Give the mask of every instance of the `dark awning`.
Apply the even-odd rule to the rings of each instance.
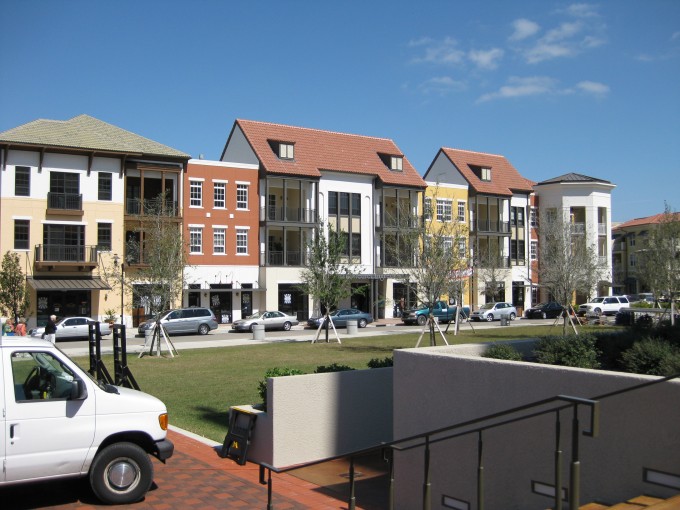
[[[27,278],[28,284],[36,290],[59,290],[63,291],[74,290],[111,290],[110,286],[100,278],[70,279],[37,279],[30,277]]]

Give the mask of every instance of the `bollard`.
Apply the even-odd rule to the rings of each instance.
[[[252,326],[253,340],[265,340],[265,326],[262,324],[256,324]]]
[[[347,329],[347,334],[350,335],[356,335],[358,330],[358,321],[356,320],[348,320],[346,325]]]

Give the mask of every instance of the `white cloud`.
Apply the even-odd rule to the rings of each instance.
[[[533,64],[552,59],[562,57],[574,56],[575,52],[569,45],[563,44],[551,44],[544,42],[540,42],[525,52],[525,57],[528,63]]]
[[[591,18],[599,16],[595,5],[583,3],[578,3],[576,4],[572,4],[567,7],[566,12],[571,15],[575,17],[584,18]]]
[[[431,94],[446,95],[449,93],[463,90],[467,87],[464,82],[455,80],[448,76],[442,76],[440,77],[434,77],[420,84],[419,87],[424,94]]]
[[[504,54],[503,50],[498,48],[494,48],[489,50],[471,50],[468,54],[468,58],[478,67],[484,69],[494,69],[498,67],[498,63]]]
[[[608,85],[597,82],[589,81],[580,81],[576,86],[579,90],[585,93],[590,94],[601,97],[606,96],[610,92],[610,88]]]
[[[558,27],[547,32],[547,33],[543,39],[546,42],[550,43],[558,41],[562,41],[573,37],[582,30],[583,26],[580,22],[564,22]]]
[[[551,94],[556,93],[557,82],[554,78],[539,76],[533,77],[510,77],[507,85],[501,87],[498,91],[486,94],[480,97],[477,101],[478,103],[498,99],[524,97]]]
[[[424,55],[415,58],[412,62],[421,63],[427,63],[451,65],[452,64],[461,64],[464,60],[465,52],[457,47],[457,40],[448,37],[437,44],[435,41],[422,39],[423,42],[418,44],[418,46],[426,46]]]
[[[671,36],[671,41],[679,40],[680,38],[680,31],[675,31]]]
[[[534,35],[541,29],[538,24],[530,20],[523,18],[513,21],[512,25],[514,30],[512,35],[508,38],[512,41],[517,41],[525,39]]]
[[[416,47],[432,43],[433,41],[431,38],[427,37],[421,37],[421,38],[409,41],[408,46],[411,47]]]

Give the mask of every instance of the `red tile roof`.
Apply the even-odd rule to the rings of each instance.
[[[296,176],[320,177],[320,171],[325,170],[375,176],[385,184],[426,188],[425,182],[394,142],[389,139],[364,136],[262,122],[239,119],[235,122],[242,131],[267,173],[282,174]],[[270,142],[294,143],[294,157],[292,161],[280,159],[271,147]],[[403,171],[391,171],[380,157],[382,155],[399,156],[403,157]]]
[[[661,223],[664,219],[665,213],[661,213],[655,215],[629,220],[616,226],[615,229],[646,225],[652,225]],[[672,213],[676,219],[676,221],[680,221],[680,213]]]
[[[458,169],[473,190],[477,193],[510,196],[515,192],[529,193],[533,191],[533,182],[521,176],[504,156],[447,148],[443,147],[441,150]],[[473,166],[491,168],[491,181],[482,181],[473,171]]]

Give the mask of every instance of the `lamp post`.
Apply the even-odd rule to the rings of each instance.
[[[125,269],[125,261],[120,262],[121,278],[121,288],[120,297],[121,301],[120,316],[120,324],[124,326],[124,299]],[[114,267],[117,269],[119,266],[119,261],[121,260],[117,254],[113,254],[113,259]]]

